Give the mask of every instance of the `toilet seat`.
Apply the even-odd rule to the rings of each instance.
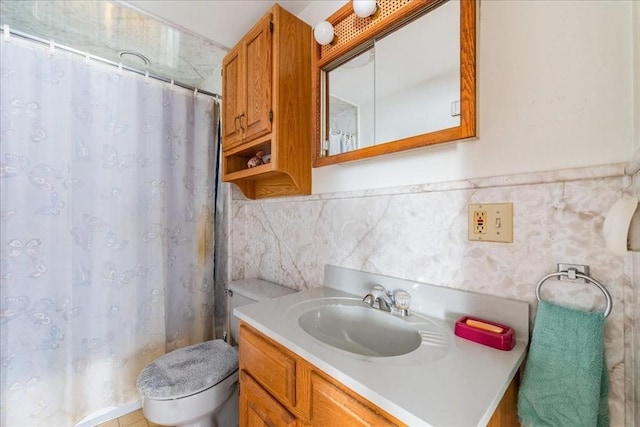
[[[182,398],[199,393],[218,384],[238,369],[238,351],[220,338],[186,347],[176,350],[162,356],[143,369],[138,377],[137,384],[138,390],[147,398],[158,400],[170,400]]]

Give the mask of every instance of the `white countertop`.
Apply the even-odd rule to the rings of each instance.
[[[516,346],[510,351],[502,351],[457,337],[454,333],[454,322],[449,315],[429,317],[449,335],[449,346],[446,355],[436,360],[416,364],[403,356],[388,358],[364,357],[338,350],[317,340],[305,332],[298,324],[301,303],[313,299],[335,297],[363,297],[328,287],[320,287],[241,307],[235,309],[233,314],[253,327],[303,358],[408,425],[412,426],[450,426],[461,427],[486,425],[525,357],[528,338],[516,335]],[[465,314],[474,315],[473,304],[466,302],[468,309]],[[497,319],[494,315],[495,322],[501,319],[497,310]],[[450,292],[445,289],[435,292]],[[447,301],[440,301],[446,307]],[[450,290],[459,294],[460,290]],[[478,296],[482,298],[501,298]]]

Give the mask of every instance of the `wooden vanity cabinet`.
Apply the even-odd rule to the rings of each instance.
[[[246,324],[241,322],[239,347],[240,355],[240,426],[268,425],[273,426],[337,426],[372,425],[379,426],[403,426],[404,424],[336,381],[306,361],[260,333]],[[262,416],[262,421],[255,421]]]
[[[239,330],[240,404],[240,427],[255,426],[287,427],[294,426],[405,426],[405,424],[335,380],[308,362],[241,321]],[[488,424],[489,427],[506,427],[519,426],[516,409],[518,384],[517,377],[509,386]]]
[[[312,85],[312,42],[311,27],[276,4],[260,20],[223,59],[222,160],[223,180],[236,183],[244,194],[250,199],[305,194],[311,193]],[[260,151],[272,157],[270,163],[251,168],[246,163]]]

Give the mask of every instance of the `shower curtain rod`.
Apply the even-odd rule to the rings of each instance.
[[[212,97],[217,101],[221,101],[221,95],[196,88],[196,87],[181,83],[165,77],[149,73],[148,70],[143,70],[106,59],[80,50],[56,43],[52,40],[47,40],[43,38],[33,35],[12,29],[7,25],[3,25],[0,29],[3,33],[4,41],[8,40],[10,35],[13,35],[49,46],[53,49],[59,49],[83,56],[88,59],[100,62],[120,68],[151,78],[175,85],[191,91],[195,91],[199,94],[207,95]]]

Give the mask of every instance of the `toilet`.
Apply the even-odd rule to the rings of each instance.
[[[143,396],[143,413],[148,420],[159,425],[182,427],[225,427],[238,425],[238,349],[221,339],[217,339],[175,350],[160,357],[143,369],[138,377],[137,384],[138,389]],[[230,331],[233,345],[237,342],[238,322],[233,313],[233,308],[267,299],[279,297],[296,291],[257,278],[230,282],[227,294]]]

